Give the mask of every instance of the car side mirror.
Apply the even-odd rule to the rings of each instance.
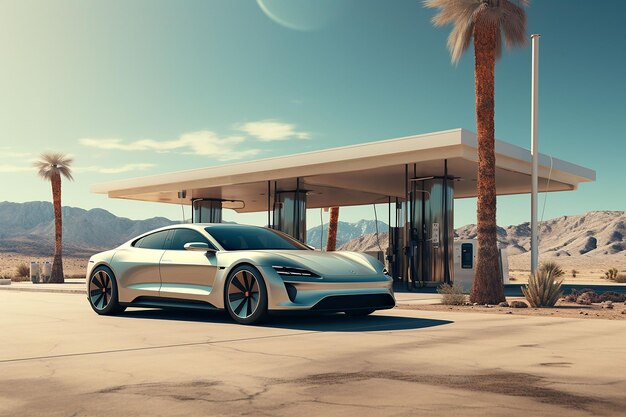
[[[189,242],[184,245],[184,250],[203,252],[215,252],[214,248],[210,248],[208,244],[203,242]]]

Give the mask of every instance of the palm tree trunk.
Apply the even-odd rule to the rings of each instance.
[[[336,251],[336,243],[338,223],[339,207],[332,207],[330,210],[330,218],[329,223],[327,244],[326,251]]]
[[[61,193],[61,176],[58,174],[52,176],[51,181],[52,187],[55,228],[55,248],[51,274],[49,282],[54,283],[64,283],[64,277],[62,259],[62,216]]]
[[[500,279],[499,268],[499,260],[497,244],[496,208],[495,159],[494,96],[496,44],[499,29],[494,25],[483,21],[479,18],[474,28],[475,73],[476,115],[478,142],[477,209],[477,228],[478,242],[477,265],[469,301],[481,304],[495,304],[505,300],[502,283]]]

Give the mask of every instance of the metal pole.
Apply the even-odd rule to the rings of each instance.
[[[271,211],[271,199],[270,195],[271,191],[271,183],[272,182],[268,181],[267,196],[267,227],[272,229],[271,225],[271,221],[270,217]]]
[[[538,265],[538,225],[537,221],[538,203],[538,102],[538,80],[539,58],[539,39],[541,35],[537,34],[531,35],[532,43],[532,78],[531,101],[531,149],[532,161],[531,184],[531,272],[536,273]]]

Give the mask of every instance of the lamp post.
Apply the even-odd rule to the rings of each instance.
[[[538,265],[538,223],[537,219],[538,205],[538,104],[538,76],[539,54],[539,40],[541,35],[537,34],[531,34],[532,44],[532,71],[531,104],[531,152],[532,160],[531,183],[531,272],[536,273]]]

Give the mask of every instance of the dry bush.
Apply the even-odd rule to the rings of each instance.
[[[616,268],[610,268],[609,270],[605,271],[605,278],[609,280],[614,280],[618,277],[619,273],[618,269]]]
[[[559,278],[565,275],[565,273],[559,264],[555,262],[545,262],[540,265],[538,269],[547,273],[550,273],[554,279]]]
[[[463,292],[463,288],[457,285],[442,284],[437,290],[438,293],[442,295],[441,303],[445,305],[463,305],[466,301],[466,296]]]
[[[608,301],[615,302],[622,302],[626,301],[626,294],[623,294],[611,291],[609,291],[602,293],[598,298],[599,302],[604,302]]]
[[[15,282],[19,282],[30,281],[30,277],[26,276],[16,276],[18,275],[11,277],[12,281]]]
[[[29,277],[30,273],[30,267],[25,263],[21,263],[23,264],[18,265],[16,269],[16,277]]]
[[[588,305],[595,303],[600,303],[608,301],[615,302],[626,302],[626,294],[611,291],[603,292],[602,294],[598,294],[590,288],[586,288],[580,290],[572,289],[570,294],[569,294],[562,299],[567,302],[575,302],[579,304]]]
[[[583,293],[577,297],[576,302],[577,304],[586,305],[591,305],[593,302],[593,300],[590,294],[591,293]]]
[[[612,280],[615,281],[617,283],[626,283],[626,274],[619,274]]]
[[[528,285],[522,287],[522,291],[530,306],[535,307],[553,307],[562,295],[561,291],[562,278],[558,278],[553,275],[554,271],[546,269],[540,268],[536,274],[531,274],[529,278]]]

